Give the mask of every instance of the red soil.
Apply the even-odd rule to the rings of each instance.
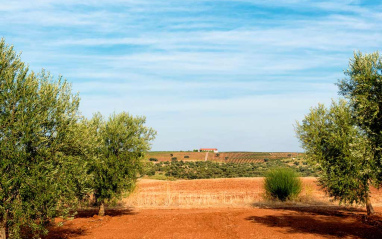
[[[193,193],[207,192],[211,193],[224,191],[229,192],[257,191],[262,190],[262,184],[263,178],[259,177],[253,178],[231,178],[211,179],[189,180],[166,181],[162,180],[155,180],[145,179],[138,182],[138,191],[143,192],[149,191],[162,192],[169,189],[176,192],[195,192]]]
[[[94,239],[153,238],[204,238],[208,239],[215,238],[223,239],[227,238],[291,238],[296,239],[301,238],[382,238],[381,217],[366,222],[360,211],[345,211],[328,208],[315,208],[307,207],[305,208],[275,209],[195,209],[153,210],[148,209],[136,211],[107,211],[112,215],[101,218],[97,216],[89,217],[95,211],[83,214],[79,218],[68,222],[61,228],[53,230],[48,238],[61,239],[65,238]]]
[[[382,238],[382,221],[381,192],[373,188],[373,199],[377,215],[369,218],[365,217],[365,211],[363,207],[352,208],[338,207],[336,203],[330,202],[328,198],[320,204],[284,204],[256,203],[255,207],[237,208],[227,208],[227,206],[200,209],[200,208],[187,209],[180,207],[176,209],[150,209],[136,207],[132,209],[110,210],[105,211],[108,216],[102,218],[95,216],[96,210],[81,211],[74,220],[64,222],[64,226],[52,228],[46,239],[109,239],[138,238],[217,238],[221,239],[230,238],[291,238],[295,239],[310,238]],[[261,186],[262,182],[260,178],[193,180],[191,181],[183,180],[171,182],[163,181],[143,180],[138,183],[138,193],[154,192],[158,193],[170,190],[185,193],[213,193],[221,191],[234,194],[240,191],[257,190],[261,193]],[[310,195],[314,199],[323,199],[324,194],[315,184],[315,178],[303,178],[304,185],[308,185]]]

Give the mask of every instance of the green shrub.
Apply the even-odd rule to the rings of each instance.
[[[150,158],[149,161],[158,161],[158,159],[154,158]]]
[[[177,161],[177,157],[173,157],[172,156],[171,161]]]
[[[298,196],[301,191],[302,187],[301,181],[298,177],[296,172],[289,168],[276,168],[268,171],[265,176],[264,186],[267,196],[272,199],[277,199],[283,201],[295,198]]]
[[[187,155],[185,155],[184,158],[189,158],[189,156]]]
[[[151,168],[153,169],[149,169],[146,173],[147,176],[151,176],[155,175],[155,171],[156,173],[155,169]]]

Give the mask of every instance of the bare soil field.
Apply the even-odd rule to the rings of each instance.
[[[286,203],[276,203],[268,202],[263,199],[262,178],[235,178],[228,179],[185,180],[173,181],[140,180],[135,193],[122,201],[118,208],[106,211],[108,216],[101,218],[96,215],[97,210],[84,210],[79,213],[74,220],[65,221],[63,227],[53,227],[46,239],[64,239],[77,238],[81,239],[155,238],[294,238],[382,238],[382,192],[375,189],[371,190],[373,194],[372,201],[377,212],[375,216],[367,218],[363,207],[339,207],[337,202],[331,201],[317,185],[315,178],[303,178],[304,189],[298,201]]]
[[[247,208],[264,202],[263,177],[255,177],[253,178],[234,178],[212,179],[188,180],[167,181],[146,179],[140,180],[134,193],[123,200],[123,206],[131,208],[148,208],[152,209],[163,208],[197,208],[226,207]],[[291,203],[294,205],[320,205],[337,206],[339,202],[331,200],[317,184],[317,179],[314,177],[302,177],[303,185],[303,190],[298,201]],[[372,188],[372,200],[373,205],[382,206],[382,190],[377,190]]]

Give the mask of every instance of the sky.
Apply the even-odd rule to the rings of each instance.
[[[92,0],[86,1],[64,0],[22,0],[18,1],[0,0],[0,35],[20,53],[23,61],[29,64],[30,70],[38,72],[43,68],[51,72],[56,77],[60,75],[72,83],[73,92],[79,92],[81,98],[80,111],[87,117],[98,111],[107,116],[114,112],[126,111],[133,115],[146,116],[146,124],[157,131],[156,139],[152,143],[152,150],[190,150],[200,148],[217,148],[221,151],[303,152],[293,129],[297,121],[301,121],[311,108],[319,103],[330,104],[332,98],[338,98],[336,82],[345,77],[343,73],[355,51],[370,53],[382,48],[382,6],[375,1],[237,0],[218,1],[198,0]]]

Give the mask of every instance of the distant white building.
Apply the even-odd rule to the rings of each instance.
[[[216,148],[201,148],[200,147],[199,152],[211,152],[218,153],[218,149]]]

